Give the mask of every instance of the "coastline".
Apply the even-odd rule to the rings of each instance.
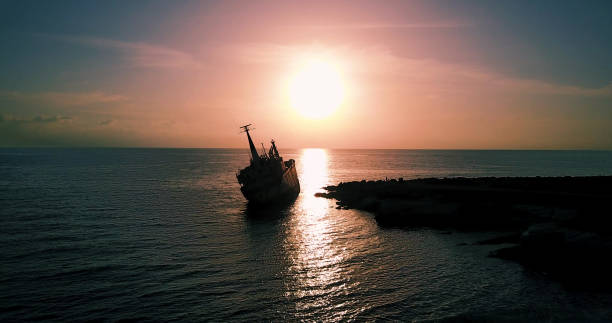
[[[397,179],[370,181],[354,181],[325,187],[326,193],[316,193],[317,197],[336,199],[337,208],[363,210],[373,213],[378,224],[384,227],[428,227],[437,229],[481,232],[488,231],[499,232],[500,237],[477,243],[511,245],[492,252],[490,256],[515,261],[537,271],[558,279],[570,286],[578,288],[612,290],[612,279],[608,274],[612,269],[606,258],[612,250],[612,220],[607,210],[612,199],[612,176],[591,176],[587,177],[523,177],[431,178],[409,180]]]

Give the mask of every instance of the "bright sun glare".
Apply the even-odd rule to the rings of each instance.
[[[326,117],[332,114],[341,104],[343,100],[344,92],[343,83],[339,71],[334,65],[327,61],[319,59],[311,59],[301,66],[289,84],[289,96],[292,107],[304,116],[309,118],[318,119]]]

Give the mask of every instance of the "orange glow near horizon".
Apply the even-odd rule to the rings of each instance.
[[[158,2],[145,14],[135,8],[113,7],[101,21],[116,20],[121,27],[94,34],[87,21],[74,20],[82,8],[76,5],[48,6],[64,19],[48,21],[49,28],[8,37],[7,53],[5,85],[0,87],[0,146],[62,146],[246,148],[243,135],[238,132],[241,125],[253,123],[257,143],[277,139],[281,149],[312,147],[360,149],[612,149],[612,82],[605,70],[607,42],[590,40],[579,35],[601,35],[596,23],[571,24],[572,19],[557,19],[559,31],[582,44],[562,43],[548,47],[544,44],[565,38],[549,36],[550,23],[531,29],[531,34],[515,25],[520,21],[542,23],[540,19],[523,20],[508,16],[513,10],[490,10],[493,17],[483,16],[469,4],[455,4],[458,12],[432,1],[353,2],[349,1],[282,2],[213,2],[198,1],[174,3]],[[490,2],[481,6],[505,7],[505,2]],[[607,23],[604,16],[584,16]],[[6,30],[30,30],[24,26],[14,26]],[[28,23],[32,19],[15,19],[15,24]],[[548,3],[550,13],[561,9]],[[118,14],[123,10],[136,10],[131,14]],[[527,16],[539,11],[523,10]],[[56,30],[55,22],[65,26]]]

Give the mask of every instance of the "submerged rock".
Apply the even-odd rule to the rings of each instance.
[[[573,287],[592,289],[612,289],[612,263],[608,261],[608,256],[612,251],[612,237],[604,236],[591,232],[578,231],[566,228],[553,223],[531,225],[521,236],[519,245],[494,251],[490,256],[516,261],[528,267],[556,278]]]
[[[508,244],[516,244],[520,242],[521,234],[519,233],[511,233],[513,234],[501,236],[476,242],[475,245],[487,245]]]

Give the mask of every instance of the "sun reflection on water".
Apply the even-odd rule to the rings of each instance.
[[[314,193],[321,191],[321,188],[329,183],[328,172],[328,158],[326,150],[322,149],[314,149],[304,149],[300,157],[300,181],[302,192],[301,207],[314,211],[316,210],[320,211],[321,207],[328,204],[325,200],[314,196]]]
[[[343,294],[350,283],[350,278],[342,264],[349,255],[349,250],[336,240],[343,234],[337,229],[342,227],[333,216],[333,204],[330,200],[315,197],[314,194],[324,186],[329,184],[328,169],[328,155],[324,149],[305,149],[301,152],[299,167],[302,192],[295,204],[292,217],[287,224],[285,246],[290,280],[286,287],[286,296],[294,300],[298,311],[315,311],[322,310],[333,303],[331,298]]]

